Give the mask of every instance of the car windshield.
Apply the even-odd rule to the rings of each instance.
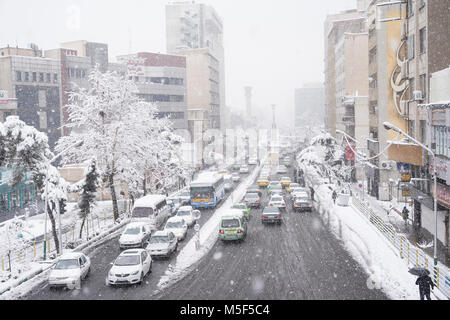
[[[245,205],[239,204],[235,204],[233,207],[233,208],[240,209],[245,209]]]
[[[263,212],[264,213],[279,213],[279,209],[276,207],[266,207]]]
[[[142,228],[139,227],[129,227],[131,228],[127,228],[124,232],[124,234],[129,235],[136,235],[140,233],[140,229]]]
[[[282,200],[282,198],[280,197],[272,197],[271,201],[274,202],[281,202]]]
[[[224,228],[236,228],[240,226],[239,220],[237,219],[224,219],[223,221],[222,219],[221,227]]]
[[[255,199],[255,198],[259,199],[259,198],[258,194],[254,193],[247,193],[245,197],[247,199]]]
[[[181,210],[183,211],[178,211],[177,215],[180,216],[189,216],[191,213],[191,211],[185,210]]]
[[[153,236],[152,238],[151,236],[150,243],[152,244],[161,243],[165,243],[169,242],[168,236]]]
[[[65,260],[61,260],[56,264],[55,269],[61,270],[66,269],[74,269],[79,268],[79,264],[77,259],[63,259]]]
[[[140,255],[120,255],[116,260],[114,264],[116,266],[131,266],[140,264]]]
[[[183,227],[183,223],[181,221],[177,221],[173,222],[174,221],[170,222],[167,222],[166,226],[164,227],[167,228],[176,228],[174,229],[178,228],[182,228]]]

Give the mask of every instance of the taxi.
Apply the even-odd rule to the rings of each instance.
[[[280,180],[280,185],[281,183],[282,187],[289,187],[292,181],[291,180],[289,177],[282,177]]]
[[[270,181],[268,177],[266,176],[262,176],[258,178],[256,182],[259,187],[267,187],[269,185]]]
[[[300,187],[300,184],[296,183],[292,183],[288,186],[286,186],[285,190],[289,193],[293,191],[295,187],[296,188]]]
[[[220,240],[224,241],[235,240],[242,241],[246,237],[247,231],[247,224],[242,217],[235,215],[226,216],[222,217],[219,226],[219,236]]]

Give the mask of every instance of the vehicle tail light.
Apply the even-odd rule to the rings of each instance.
[[[266,216],[262,216],[262,219],[266,219],[267,217]]]
[[[257,200],[254,202],[258,203],[261,201]]]
[[[280,219],[281,219],[281,216],[278,216],[275,218]]]
[[[273,204],[269,204],[269,206],[273,206]]]
[[[224,234],[224,230],[220,230],[219,232],[220,234]]]
[[[243,232],[243,230],[239,229],[238,229],[237,233],[240,234],[244,233]]]

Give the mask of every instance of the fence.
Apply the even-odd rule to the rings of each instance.
[[[430,275],[436,287],[448,298],[450,298],[450,272],[448,268],[440,263],[434,266],[433,258],[429,256],[419,248],[411,244],[404,234],[397,233],[395,229],[392,225],[381,218],[363,201],[359,198],[357,193],[353,193],[352,202],[355,207],[373,224],[398,251],[401,258],[407,261],[408,265],[412,265],[418,267],[424,267],[430,271]]]
[[[34,239],[25,241],[19,246],[13,247],[0,252],[0,274],[5,275],[5,273],[11,274],[14,270],[19,270],[27,263],[43,260],[44,242],[46,243],[46,254],[48,258],[51,254],[56,254],[56,250],[53,236],[51,231],[48,231],[46,240],[43,236]],[[92,214],[86,219],[83,231],[82,238],[87,240],[87,228],[89,229],[89,239],[101,232],[102,229],[108,228],[114,224],[114,217],[111,208],[107,208],[96,214]],[[62,242],[63,248],[67,248],[69,244],[78,242],[81,226],[81,222],[77,220],[75,223],[63,226],[62,235]],[[124,201],[120,201],[119,208],[121,217],[129,211],[128,204]]]

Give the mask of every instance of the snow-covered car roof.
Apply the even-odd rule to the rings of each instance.
[[[188,211],[193,210],[193,207],[191,206],[182,206],[177,210],[180,211]]]
[[[144,197],[137,200],[136,201],[134,205],[135,209],[137,207],[150,207],[154,209],[158,203],[162,202],[162,201],[166,200],[166,196],[162,195],[148,195]]]
[[[82,252],[67,252],[69,253],[64,253],[60,256],[60,260],[77,259],[84,255]]]
[[[122,252],[119,256],[128,255],[135,255],[139,254],[144,251],[147,251],[144,249],[137,248],[139,249],[129,249]]]

